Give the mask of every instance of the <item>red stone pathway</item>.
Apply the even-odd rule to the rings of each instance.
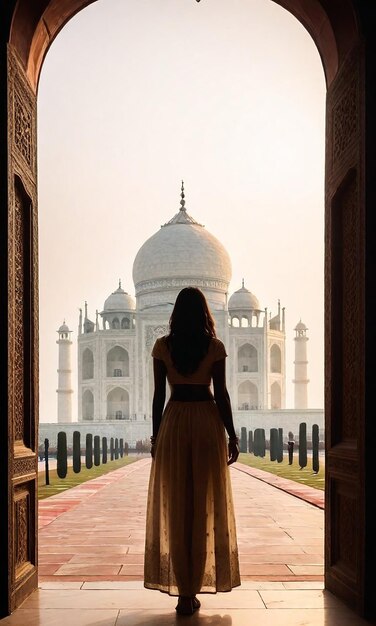
[[[101,581],[119,582],[142,580],[146,496],[151,459],[143,459],[128,466],[40,502],[39,569],[41,583],[69,581],[73,585]],[[270,475],[237,463],[231,469],[236,515],[242,581],[253,580],[264,581],[323,581],[323,494]],[[286,493],[288,489],[296,491],[296,496]],[[304,500],[313,498],[315,506]]]

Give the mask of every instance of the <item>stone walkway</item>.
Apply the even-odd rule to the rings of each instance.
[[[56,581],[88,584],[103,581],[119,582],[141,580],[143,575],[144,530],[148,479],[151,459],[144,459],[63,493],[40,502],[39,567],[41,583]],[[254,478],[252,468],[236,463],[231,470],[236,516],[242,580],[274,581],[287,582],[308,581],[322,583],[323,569],[323,512],[318,501],[314,507],[304,500],[301,487],[297,497],[285,492],[282,487],[296,489],[291,483],[257,470]],[[307,498],[317,491],[305,488]],[[275,486],[267,484],[264,480],[270,480]],[[319,491],[318,500],[323,497]]]
[[[230,593],[200,594],[202,608],[190,618],[177,616],[174,609],[177,598],[143,589],[142,572],[146,495],[151,460],[145,459],[40,503],[40,589],[33,593],[13,615],[1,621],[1,626],[135,626],[180,626],[183,622],[195,626],[364,626],[370,623],[359,618],[323,588],[323,497],[305,488],[294,496],[284,491],[297,489],[293,484],[282,482],[267,474],[239,464],[232,466],[231,471],[236,513],[242,584]],[[306,503],[306,498],[313,499],[313,504]]]

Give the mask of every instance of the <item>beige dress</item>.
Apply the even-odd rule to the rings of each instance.
[[[227,438],[215,401],[182,402],[169,400],[165,408],[157,439],[156,452],[152,463],[148,493],[144,574],[144,586],[174,595],[190,596],[199,593],[212,593],[229,591],[240,583],[237,541],[230,476],[227,464]],[[212,363],[227,356],[221,340],[212,339],[207,353],[194,374],[186,377],[179,374],[174,367],[163,336],[154,345],[152,356],[165,362],[169,384],[211,384]]]

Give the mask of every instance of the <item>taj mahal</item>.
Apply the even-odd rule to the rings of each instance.
[[[153,389],[153,373],[151,351],[156,338],[168,333],[168,323],[177,294],[185,286],[197,286],[203,291],[215,318],[217,335],[224,343],[227,353],[227,384],[232,404],[236,428],[281,427],[292,430],[301,421],[316,423],[323,429],[323,410],[308,409],[308,391],[307,328],[301,320],[295,325],[295,346],[294,409],[286,409],[285,310],[278,300],[273,314],[263,307],[244,282],[230,297],[228,292],[232,273],[230,256],[220,241],[186,211],[184,186],[182,182],[179,211],[140,247],[133,264],[134,298],[124,290],[121,281],[105,301],[102,312],[97,310],[93,320],[89,318],[87,303],[80,309],[77,342],[78,353],[77,410],[73,409],[71,348],[72,332],[65,323],[59,328],[57,341],[59,356],[57,397],[58,425],[78,423],[93,430],[127,433],[129,442],[149,437],[151,430],[151,412]]]

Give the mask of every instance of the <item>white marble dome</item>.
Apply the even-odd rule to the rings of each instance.
[[[232,296],[230,297],[228,305],[229,311],[240,310],[261,310],[259,302],[256,296],[246,289],[243,284],[241,288],[232,294]]]
[[[111,294],[106,300],[104,304],[104,312],[122,312],[135,310],[136,307],[134,299],[127,293],[122,289],[120,283],[118,289]]]
[[[182,190],[181,210],[157,232],[144,243],[136,255],[133,266],[133,277],[137,299],[142,308],[146,306],[156,306],[173,302],[179,290],[186,286],[196,286],[202,289],[211,304],[216,308],[224,308],[232,271],[230,257],[221,242],[186,212],[184,204],[184,193]]]
[[[66,324],[64,320],[64,323],[59,327],[58,331],[59,333],[64,332],[70,332],[70,330],[68,326]]]

